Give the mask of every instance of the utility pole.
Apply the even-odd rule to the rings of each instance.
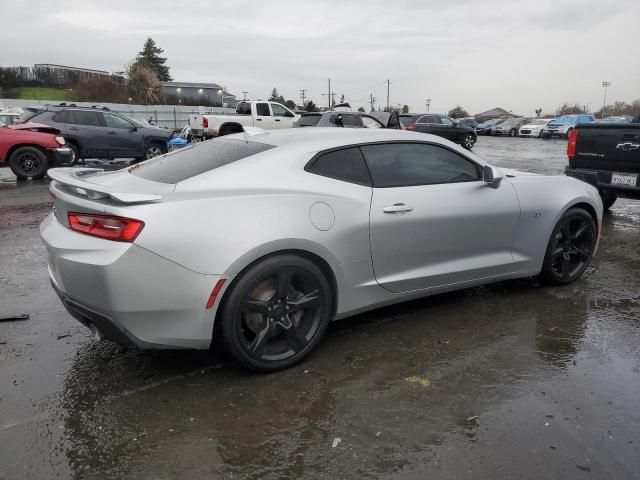
[[[432,99],[426,99],[425,104],[427,109],[427,113],[429,113],[430,106],[431,100]]]
[[[302,106],[305,106],[306,104],[305,100],[306,96],[306,89],[300,89],[300,91],[302,102]]]
[[[606,101],[607,90],[612,84],[612,82],[608,81],[603,81],[602,83],[602,87],[604,87],[604,92],[603,107],[601,113],[601,119],[603,119],[605,115]]]
[[[375,111],[374,104],[376,99],[374,98],[372,92],[370,95],[370,98],[371,112]]]
[[[329,77],[328,82],[328,99],[329,105],[328,104],[329,111],[331,108],[331,81]]]
[[[391,80],[387,79],[387,100],[386,105],[387,111],[389,110],[389,106],[390,106],[389,102],[390,94],[390,81]]]
[[[243,95],[243,101],[246,101],[247,100],[247,96],[248,92],[246,91],[242,91]]]

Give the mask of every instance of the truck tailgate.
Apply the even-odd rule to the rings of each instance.
[[[640,124],[612,125],[596,124],[592,125],[579,127],[575,155],[570,161],[570,167],[574,169],[597,170],[604,170],[618,172],[640,173]]]

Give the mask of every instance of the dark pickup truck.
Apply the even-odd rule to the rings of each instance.
[[[603,201],[604,209],[608,209],[616,200],[618,196],[630,198],[640,199],[640,117],[633,123],[594,123],[577,125],[569,136],[567,150],[569,164],[565,170],[565,174],[587,182],[598,188]]]

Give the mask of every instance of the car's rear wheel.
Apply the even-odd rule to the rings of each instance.
[[[515,137],[517,132],[516,131],[515,129],[511,129],[509,132],[509,136],[511,137]]]
[[[314,349],[324,334],[332,314],[332,296],[328,281],[321,270],[311,261],[295,255],[282,255],[266,259],[252,267],[238,279],[224,300],[219,319],[222,323],[221,329],[226,346],[232,355],[243,365],[254,370],[268,372],[286,368],[300,361]]]
[[[40,179],[45,176],[49,165],[46,154],[40,149],[35,147],[25,146],[17,149],[12,153],[9,159],[9,166],[18,179],[23,180],[30,178],[35,179]]]
[[[469,133],[464,136],[462,143],[462,145],[466,150],[471,150],[475,144],[476,140],[475,136],[470,133]]]
[[[150,159],[163,154],[167,153],[167,147],[161,143],[152,143],[148,145],[145,151],[145,159]]]
[[[606,210],[610,209],[617,199],[617,195],[615,192],[608,190],[599,190],[599,192],[603,205],[604,210]]]
[[[549,284],[558,285],[568,284],[578,279],[583,274],[590,262],[594,252],[597,238],[596,226],[594,220],[588,212],[579,208],[569,210],[563,214],[553,231],[547,247],[541,274],[542,279]]]

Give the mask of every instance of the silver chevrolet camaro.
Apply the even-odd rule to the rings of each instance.
[[[497,169],[468,151],[440,137],[407,131],[318,128],[242,133],[202,143],[117,171],[61,168],[49,170],[55,210],[41,224],[41,234],[49,253],[49,276],[67,311],[101,337],[142,348],[209,348],[214,338],[221,338],[232,355],[245,366],[264,372],[291,366],[309,354],[320,341],[330,321],[378,307],[438,293],[507,279],[539,275],[547,283],[564,285],[581,277],[597,248],[603,208],[596,188],[569,177],[537,175]]]

